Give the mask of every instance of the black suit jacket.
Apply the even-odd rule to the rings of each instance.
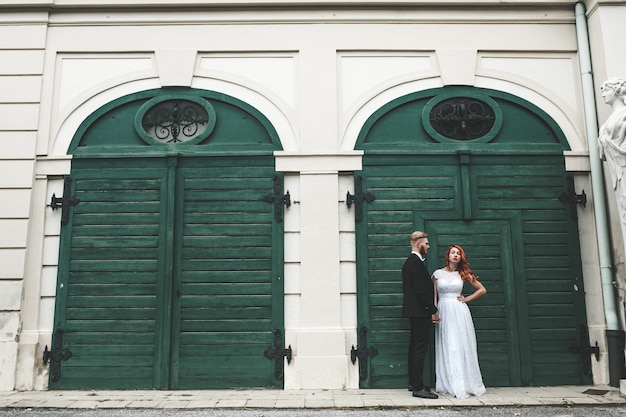
[[[402,313],[403,317],[429,317],[437,312],[437,308],[434,304],[434,290],[430,275],[424,263],[415,253],[411,253],[405,262],[402,269],[403,289],[403,304]]]

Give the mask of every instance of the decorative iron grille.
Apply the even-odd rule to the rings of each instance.
[[[493,128],[496,121],[495,113],[493,109],[483,101],[474,98],[466,97],[456,97],[441,101],[432,108],[429,117],[430,124],[435,131],[442,136],[449,139],[462,141],[478,139],[488,134]]]
[[[143,128],[148,135],[154,139],[164,143],[172,144],[186,142],[195,138],[203,134],[207,128],[209,120],[209,115],[205,108],[198,104],[192,101],[180,99],[163,101],[148,110],[143,117],[141,123]]]

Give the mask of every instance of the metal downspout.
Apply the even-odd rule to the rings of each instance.
[[[619,386],[619,380],[622,376],[624,363],[624,349],[623,342],[616,344],[611,342],[615,333],[623,338],[623,333],[620,329],[616,305],[616,298],[613,274],[611,263],[610,245],[602,165],[597,144],[598,138],[597,110],[595,104],[595,99],[586,13],[586,8],[582,2],[578,2],[575,8],[577,37],[581,70],[582,91],[584,106],[584,113],[586,124],[591,175],[592,190],[599,257],[604,309],[607,328],[610,379],[613,386]]]
[[[582,89],[587,132],[592,185],[599,255],[601,280],[603,292],[607,330],[619,330],[615,299],[609,239],[607,213],[604,190],[603,170],[597,145],[598,135],[598,126],[596,118],[596,109],[588,34],[585,7],[580,1],[576,6],[576,25],[581,69]]]

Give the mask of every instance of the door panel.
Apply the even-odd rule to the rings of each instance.
[[[272,364],[263,357],[264,350],[272,344],[273,315],[272,302],[273,265],[272,260],[272,206],[262,199],[272,188],[272,165],[243,167],[223,166],[211,166],[201,159],[184,161],[178,172],[179,200],[185,203],[178,206],[181,214],[179,221],[181,248],[178,258],[179,283],[176,291],[179,296],[175,303],[179,315],[174,353],[177,357],[173,363],[173,373],[178,376],[176,388],[256,387],[273,385]]]
[[[432,271],[445,265],[445,252],[450,244],[458,244],[465,248],[472,268],[479,277],[489,294],[469,304],[475,324],[480,364],[485,386],[521,385],[520,353],[517,342],[520,331],[518,317],[517,306],[527,303],[526,294],[522,291],[517,291],[514,279],[514,260],[510,220],[483,220],[468,222],[452,220],[448,221],[426,221],[426,229],[431,233],[431,248],[428,258]],[[474,289],[467,283],[464,288],[464,294],[471,294]]]
[[[61,363],[60,380],[51,382],[50,388],[173,389],[193,389],[280,386],[274,362],[264,357],[265,350],[274,344],[274,329],[282,330],[282,300],[274,297],[282,292],[282,227],[274,222],[273,206],[262,199],[273,190],[273,160],[269,158],[200,158],[169,157],[126,160],[76,160],[72,172],[73,193],[81,202],[71,208],[70,221],[63,229],[55,328],[63,330],[57,341],[73,355]]]
[[[163,350],[161,327],[162,315],[160,308],[163,301],[158,289],[163,278],[162,268],[163,252],[160,245],[164,232],[162,224],[163,198],[167,188],[166,168],[150,165],[140,169],[126,168],[122,171],[111,167],[103,171],[97,167],[77,170],[72,177],[73,193],[81,201],[73,209],[67,229],[73,232],[63,235],[61,253],[70,253],[59,270],[66,270],[66,278],[60,277],[57,298],[57,318],[64,316],[64,321],[55,327],[63,329],[63,344],[71,350],[72,358],[63,363],[62,381],[51,381],[51,386],[57,388],[79,388],[93,386],[104,388],[152,388],[159,376],[155,366],[162,358]]]
[[[408,237],[413,230],[426,230],[439,247],[429,255],[429,270],[441,266],[442,247],[458,239],[465,239],[472,266],[485,282],[489,293],[474,304],[480,359],[486,385],[550,385],[591,383],[590,356],[569,354],[569,346],[579,345],[579,330],[587,325],[581,267],[578,227],[569,210],[558,198],[568,190],[563,152],[569,150],[569,145],[559,125],[544,111],[532,103],[504,92],[473,87],[448,86],[439,88],[417,91],[395,99],[376,110],[362,126],[355,148],[364,152],[362,172],[356,173],[355,190],[362,184],[360,194],[374,196],[363,202],[356,220],[358,325],[360,334],[367,332],[367,348],[378,348],[378,355],[359,362],[363,387],[407,387],[406,350],[408,343],[408,324],[401,317],[402,294],[400,268],[410,249]]]
[[[442,266],[445,249],[450,243],[459,243],[466,249],[473,269],[480,275],[488,291],[487,295],[471,305],[474,315],[481,365],[485,382],[489,386],[555,385],[590,382],[579,356],[569,353],[569,346],[578,344],[578,326],[587,324],[580,268],[580,252],[576,222],[571,220],[568,208],[557,199],[566,189],[563,157],[559,155],[468,155],[462,158],[453,155],[433,155],[371,156],[365,159],[363,171],[356,174],[362,178],[363,193],[371,193],[376,199],[363,204],[363,220],[357,224],[357,256],[359,329],[367,328],[367,345],[378,350],[378,356],[367,358],[366,376],[362,378],[361,386],[375,388],[405,387],[407,383],[406,354],[409,333],[407,320],[401,318],[402,293],[400,269],[410,250],[408,235],[416,229],[429,232],[432,247],[427,261],[431,271]]]

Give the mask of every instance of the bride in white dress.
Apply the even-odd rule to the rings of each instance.
[[[435,302],[438,308],[440,321],[435,330],[435,349],[436,391],[463,399],[471,395],[479,396],[485,393],[486,389],[483,383],[478,360],[476,339],[474,325],[470,311],[466,303],[474,300],[485,294],[486,290],[470,269],[463,249],[457,245],[452,245],[447,249],[445,267],[433,272],[433,282],[435,290]],[[466,297],[462,295],[464,282],[468,282],[475,290],[472,294]]]

